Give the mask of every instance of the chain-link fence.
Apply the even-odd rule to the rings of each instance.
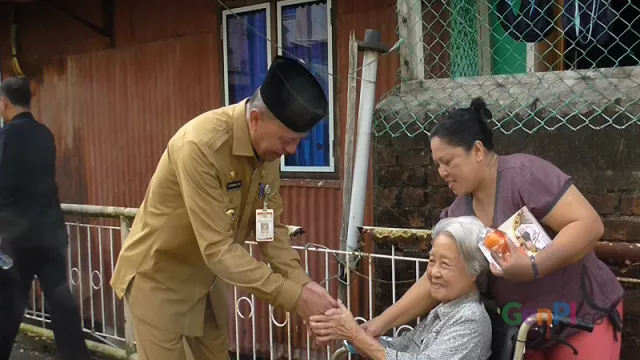
[[[493,113],[495,129],[507,134],[520,129],[530,133],[543,129],[551,130],[564,127],[574,130],[584,127],[598,129],[608,126],[623,128],[639,122],[640,113],[640,2],[626,0],[397,0],[397,33],[402,42],[399,49],[401,63],[398,74],[399,84],[378,103],[375,122],[375,135],[412,136],[430,130],[439,116],[451,108],[468,106],[473,97],[482,96]]]

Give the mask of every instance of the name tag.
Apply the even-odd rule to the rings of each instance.
[[[242,181],[240,180],[236,181],[234,181],[227,184],[226,186],[226,190],[229,191],[240,189],[242,185]]]
[[[274,240],[274,214],[272,209],[256,209],[256,241],[261,242],[269,242]]]

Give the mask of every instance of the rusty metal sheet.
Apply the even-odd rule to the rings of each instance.
[[[339,249],[342,201],[342,190],[338,184],[333,187],[321,187],[304,184],[282,186],[282,196],[285,203],[283,219],[286,223],[304,227],[306,234],[300,238],[303,242],[320,244],[333,249]],[[395,30],[397,19],[395,11],[395,1],[387,0],[373,0],[363,7],[352,1],[334,2],[336,19],[334,25],[336,44],[333,51],[337,54],[346,54],[348,49],[349,33],[354,31],[358,39],[363,38],[365,30],[371,28],[380,30],[382,34],[382,41],[391,47],[398,39]],[[336,120],[339,124],[339,147],[337,151],[340,155],[337,160],[340,164],[342,175],[342,169],[345,140],[347,78],[349,65],[347,56],[337,55],[334,77],[338,109]],[[397,54],[383,55],[379,60],[376,93],[378,98],[391,90],[396,83],[396,77],[399,61]],[[354,276],[351,291],[351,308],[355,315],[369,317],[369,280],[359,276]],[[269,358],[269,330],[270,322],[267,305],[261,304],[255,309],[256,325],[256,351]],[[291,339],[291,347],[298,350],[293,352],[292,357],[307,358],[306,329],[300,320],[291,322],[291,329],[294,335]],[[289,342],[287,335],[288,324],[280,328],[271,324],[274,328],[275,358],[287,358]],[[251,354],[253,345],[252,323],[251,319],[240,319],[238,333],[245,336],[237,346],[242,352]],[[315,281],[322,281],[327,269],[324,260],[314,253],[309,259],[309,271]],[[370,171],[365,209],[364,225],[373,224],[373,209],[372,205],[373,189],[372,175]],[[311,357],[322,357],[325,349],[310,344]],[[334,278],[337,273],[337,262],[333,259],[329,271],[329,276]],[[335,278],[331,280],[331,295],[337,296],[337,282]],[[241,301],[240,310],[244,315],[249,314],[249,309],[245,301]],[[367,263],[363,262],[358,272],[368,275]],[[283,312],[276,312],[274,316],[277,322],[284,321]],[[369,241],[364,250],[371,253],[373,244]],[[229,336],[233,347],[236,348],[234,333]],[[231,313],[230,318],[233,324],[235,316]],[[358,62],[362,63],[362,54]]]
[[[54,51],[63,57],[43,63],[41,77],[35,85],[34,113],[55,133],[58,149],[58,178],[62,202],[132,207],[138,207],[143,198],[149,180],[168,140],[181,125],[198,114],[221,105],[221,47],[217,14],[211,15],[211,4],[202,0],[197,7],[181,7],[178,23],[155,21],[156,26],[150,28],[132,17],[156,18],[132,10],[133,4],[117,8],[117,48],[105,50],[105,42],[81,31],[84,38],[61,48],[52,39],[43,47],[37,44],[51,37],[34,27],[23,33],[21,42],[29,45],[23,48],[23,58],[49,59]],[[374,0],[364,8],[352,2],[334,2],[335,20],[334,25],[337,116],[338,153],[343,154],[344,144],[348,57],[340,56],[348,47],[348,33],[353,30],[360,39],[367,28],[380,29],[384,43],[391,46],[397,41],[395,0]],[[282,194],[285,205],[284,222],[303,227],[307,231],[300,241],[320,244],[332,249],[339,248],[342,195],[338,179],[329,187],[304,184],[282,186]],[[377,96],[382,96],[394,86],[399,61],[396,54],[381,57],[378,69]],[[257,322],[256,350],[269,352],[269,317],[266,304],[260,303],[255,310]],[[353,309],[360,314],[368,314],[368,291],[366,278],[353,283],[351,301]],[[309,272],[316,281],[322,281],[327,273],[326,260],[316,255],[309,257]],[[291,327],[293,335],[291,346],[295,349],[306,349],[306,330],[300,321],[293,321]],[[288,340],[285,327],[274,333],[275,352],[285,356]],[[365,224],[372,224],[372,181],[368,181]],[[243,352],[252,353],[253,341],[245,340],[238,346]],[[244,319],[238,330],[240,334],[250,334],[249,323]],[[337,275],[337,263],[333,258],[328,269],[329,277]],[[333,296],[337,295],[337,282],[333,278],[331,289]],[[158,4],[153,11],[173,12]],[[103,258],[109,250],[119,252],[119,245],[102,251]],[[100,250],[91,248],[92,258],[99,258]],[[234,334],[230,334],[230,347],[236,347]],[[282,313],[277,311],[273,317],[282,321]],[[69,23],[65,29],[75,29],[78,25]],[[56,19],[60,23],[49,28],[56,28],[66,23]],[[342,165],[342,155],[336,159]]]
[[[169,139],[180,126],[195,116],[220,105],[217,50],[212,34],[164,41],[117,50],[91,53],[66,58],[64,73],[45,70],[45,78],[37,100],[36,112],[38,117],[54,130],[60,151],[60,185],[63,202],[137,207],[143,199],[148,182]]]

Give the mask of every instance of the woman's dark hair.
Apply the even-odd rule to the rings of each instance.
[[[494,151],[494,147],[492,132],[487,123],[487,119],[492,119],[492,115],[485,102],[480,96],[471,100],[470,107],[456,109],[442,117],[431,133],[430,138],[438,137],[446,141],[449,145],[454,146],[461,147],[468,151],[472,149],[476,141],[480,141],[487,150]]]

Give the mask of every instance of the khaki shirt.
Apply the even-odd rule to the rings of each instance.
[[[122,248],[110,283],[119,298],[123,298],[134,276],[128,300],[131,313],[159,328],[189,336],[202,336],[206,298],[210,293],[213,305],[227,295],[212,285],[218,277],[226,283],[248,290],[259,298],[287,311],[294,310],[303,285],[311,281],[301,266],[298,254],[292,249],[287,227],[280,222],[283,206],[279,190],[279,161],[259,164],[250,141],[244,101],[238,104],[207,112],[189,121],[171,138],[152,178],[129,235]],[[255,209],[264,207],[258,192],[260,183],[269,185],[271,189],[268,205],[275,212],[275,241],[260,243],[260,250],[271,266],[254,259],[242,245],[255,231]],[[226,317],[226,309],[215,309],[216,317]],[[226,318],[217,320],[226,324]]]

